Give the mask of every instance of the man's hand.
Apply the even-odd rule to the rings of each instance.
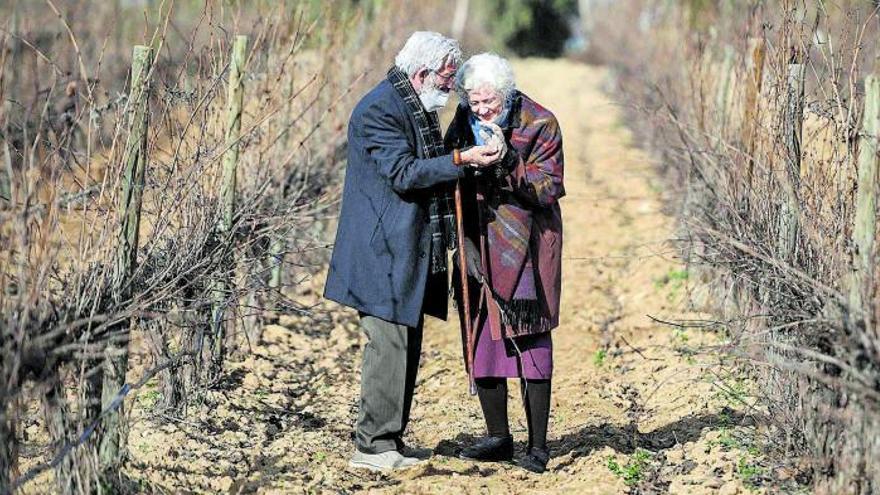
[[[461,160],[465,163],[480,168],[488,166],[495,163],[503,156],[500,152],[499,146],[487,145],[482,146],[475,146],[461,152]]]

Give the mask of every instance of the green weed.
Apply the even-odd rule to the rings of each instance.
[[[669,272],[658,278],[655,278],[653,282],[654,288],[658,291],[665,288],[667,291],[666,297],[668,301],[673,302],[677,299],[681,290],[685,286],[685,282],[689,279],[689,272],[684,269],[671,269]]]
[[[681,328],[677,328],[673,330],[672,337],[673,342],[678,343],[682,345],[686,345],[688,343],[689,339],[686,329]]]
[[[593,364],[597,367],[603,367],[604,363],[607,356],[607,349],[599,349],[594,353],[593,360]]]
[[[687,332],[687,329],[681,328],[674,329],[670,338],[672,349],[680,355],[689,359],[689,365],[695,361],[691,357],[696,354],[697,351],[689,344],[690,338]]]
[[[680,288],[689,277],[689,271],[681,269],[672,269],[662,276],[654,279],[654,287],[658,290],[669,285],[673,288]]]
[[[754,489],[758,486],[760,479],[764,473],[764,468],[755,463],[748,461],[747,456],[743,455],[739,458],[736,468],[736,473],[747,487]]]
[[[633,486],[639,483],[642,479],[652,457],[651,453],[642,449],[637,449],[629,458],[625,465],[621,466],[614,457],[609,456],[607,460],[607,466],[610,471],[622,479],[627,486]]]
[[[150,408],[156,406],[162,398],[162,394],[157,390],[153,389],[149,389],[138,395],[138,400],[144,408]]]
[[[734,449],[738,449],[742,447],[741,442],[733,435],[729,429],[723,428],[720,433],[719,437],[715,440],[709,440],[707,444],[711,447],[720,446],[724,452]]]
[[[741,376],[736,376],[732,374],[728,374],[719,380],[713,380],[717,390],[714,395],[714,398],[726,403],[732,407],[739,407],[747,403],[749,392],[747,382],[745,378]]]

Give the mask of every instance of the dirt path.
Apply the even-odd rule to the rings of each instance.
[[[531,475],[513,465],[467,463],[454,457],[463,444],[484,431],[478,401],[467,394],[456,324],[432,320],[427,324],[422,367],[407,443],[433,449],[433,457],[415,469],[387,475],[352,471],[346,467],[358,392],[359,346],[363,344],[350,312],[333,309],[332,317],[318,322],[291,316],[268,328],[254,355],[236,364],[223,390],[211,391],[206,404],[185,421],[157,418],[137,422],[131,434],[132,476],[174,492],[181,490],[277,493],[378,491],[396,493],[627,493],[739,493],[761,474],[753,464],[757,454],[742,434],[741,413],[709,381],[718,379],[713,355],[694,351],[719,341],[716,335],[655,324],[647,315],[670,319],[687,318],[680,309],[688,276],[666,240],[672,235],[672,220],[661,213],[660,188],[647,155],[633,146],[631,134],[622,123],[622,111],[600,89],[607,76],[604,70],[562,61],[527,60],[515,64],[522,90],[555,112],[564,131],[567,197],[563,199],[564,239],[562,322],[554,336],[555,370],[550,432],[552,459],[544,476]],[[511,425],[521,453],[526,426],[517,387],[511,387]],[[330,308],[317,298],[323,281],[313,280],[296,295]],[[740,382],[724,377],[736,395]]]

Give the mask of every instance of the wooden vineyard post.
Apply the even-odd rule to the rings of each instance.
[[[278,237],[272,241],[270,248],[270,255],[271,269],[269,283],[269,287],[274,290],[278,290],[281,286],[282,278],[282,273],[284,253],[284,246],[282,238]]]
[[[226,149],[223,160],[223,173],[221,183],[221,197],[223,212],[222,227],[225,232],[231,231],[235,206],[237,165],[239,157],[239,142],[241,135],[241,121],[243,98],[243,74],[248,38],[240,35],[236,36],[233,46],[227,95],[228,104],[227,111],[226,140]]]
[[[243,84],[243,73],[248,40],[247,36],[238,35],[234,40],[229,67],[229,74],[227,94],[227,110],[225,134],[226,149],[224,154],[220,189],[221,219],[218,227],[221,242],[226,242],[233,229],[236,194],[236,181],[241,135],[241,121],[244,89]],[[225,349],[225,308],[230,297],[230,278],[227,269],[235,264],[230,255],[223,254],[229,258],[221,262],[218,276],[214,283],[213,295],[214,299],[211,315],[212,357],[211,374],[216,375],[222,365]],[[221,249],[222,253],[227,253],[227,249]]]
[[[729,45],[725,45],[723,60],[720,71],[718,85],[716,89],[715,101],[717,121],[716,120],[717,132],[717,137],[719,141],[727,137],[727,131],[729,126],[730,120],[731,93],[734,79],[734,49]]]
[[[0,115],[0,129],[5,137],[0,143],[0,201],[6,201],[10,204],[15,204],[13,196],[14,167],[13,162],[13,152],[10,138],[12,103],[7,101],[3,104],[2,111]]]
[[[138,45],[133,48],[130,95],[128,110],[128,137],[124,148],[122,186],[118,208],[120,219],[112,287],[113,299],[117,306],[124,304],[130,295],[130,284],[136,261],[147,156],[147,132],[149,124],[148,102],[150,93],[149,77],[152,59],[152,51],[150,47]],[[128,362],[128,343],[132,321],[126,318],[111,334],[111,339],[106,348],[101,402],[105,406],[113,401],[124,385]],[[119,405],[116,411],[111,412],[104,418],[99,447],[99,459],[103,472],[109,472],[121,464],[125,448],[126,433],[123,422],[123,406]]]
[[[5,138],[0,143],[0,201],[8,201],[10,205],[16,203],[13,199],[13,183],[14,179],[13,166],[13,154],[11,134],[12,124],[11,126],[13,105],[12,101],[4,101],[0,110],[0,130]],[[21,35],[20,24],[20,17],[17,9],[12,9],[10,23],[12,31],[4,34],[3,45],[8,49],[13,64],[17,63],[15,59],[20,43],[16,37]],[[4,76],[8,78],[5,86],[12,91],[17,90],[18,70],[10,70]]]
[[[782,183],[784,196],[780,215],[778,252],[783,259],[789,260],[794,256],[798,236],[800,208],[799,194],[801,171],[801,161],[804,96],[805,66],[799,59],[795,59],[788,67],[785,107],[783,117],[784,163],[785,169],[782,174]]]
[[[4,400],[0,407],[0,439],[2,439],[2,444],[0,444],[0,487],[8,487],[15,475],[13,472],[17,463],[18,457],[16,450],[18,441],[16,437],[16,433],[12,415],[14,405],[13,401],[8,400]],[[0,393],[3,393],[4,398],[10,395],[4,388],[0,388]]]
[[[859,139],[858,172],[853,240],[855,251],[853,258],[853,270],[849,290],[849,306],[851,315],[862,310],[869,299],[874,287],[872,276],[874,271],[875,241],[877,226],[878,170],[880,166],[880,111],[880,78],[876,74],[867,77],[865,83],[865,103],[862,132]],[[870,328],[870,319],[866,316],[863,321]]]
[[[764,38],[750,38],[748,45],[747,72],[747,79],[742,131],[742,140],[746,154],[747,164],[747,178],[750,189],[753,183],[754,163],[759,115],[760,98],[763,81],[763,70],[766,51]]]

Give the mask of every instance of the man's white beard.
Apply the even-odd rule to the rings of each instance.
[[[450,92],[444,92],[432,85],[429,87],[424,87],[420,93],[419,98],[426,111],[431,112],[437,111],[445,107],[450,96]]]

